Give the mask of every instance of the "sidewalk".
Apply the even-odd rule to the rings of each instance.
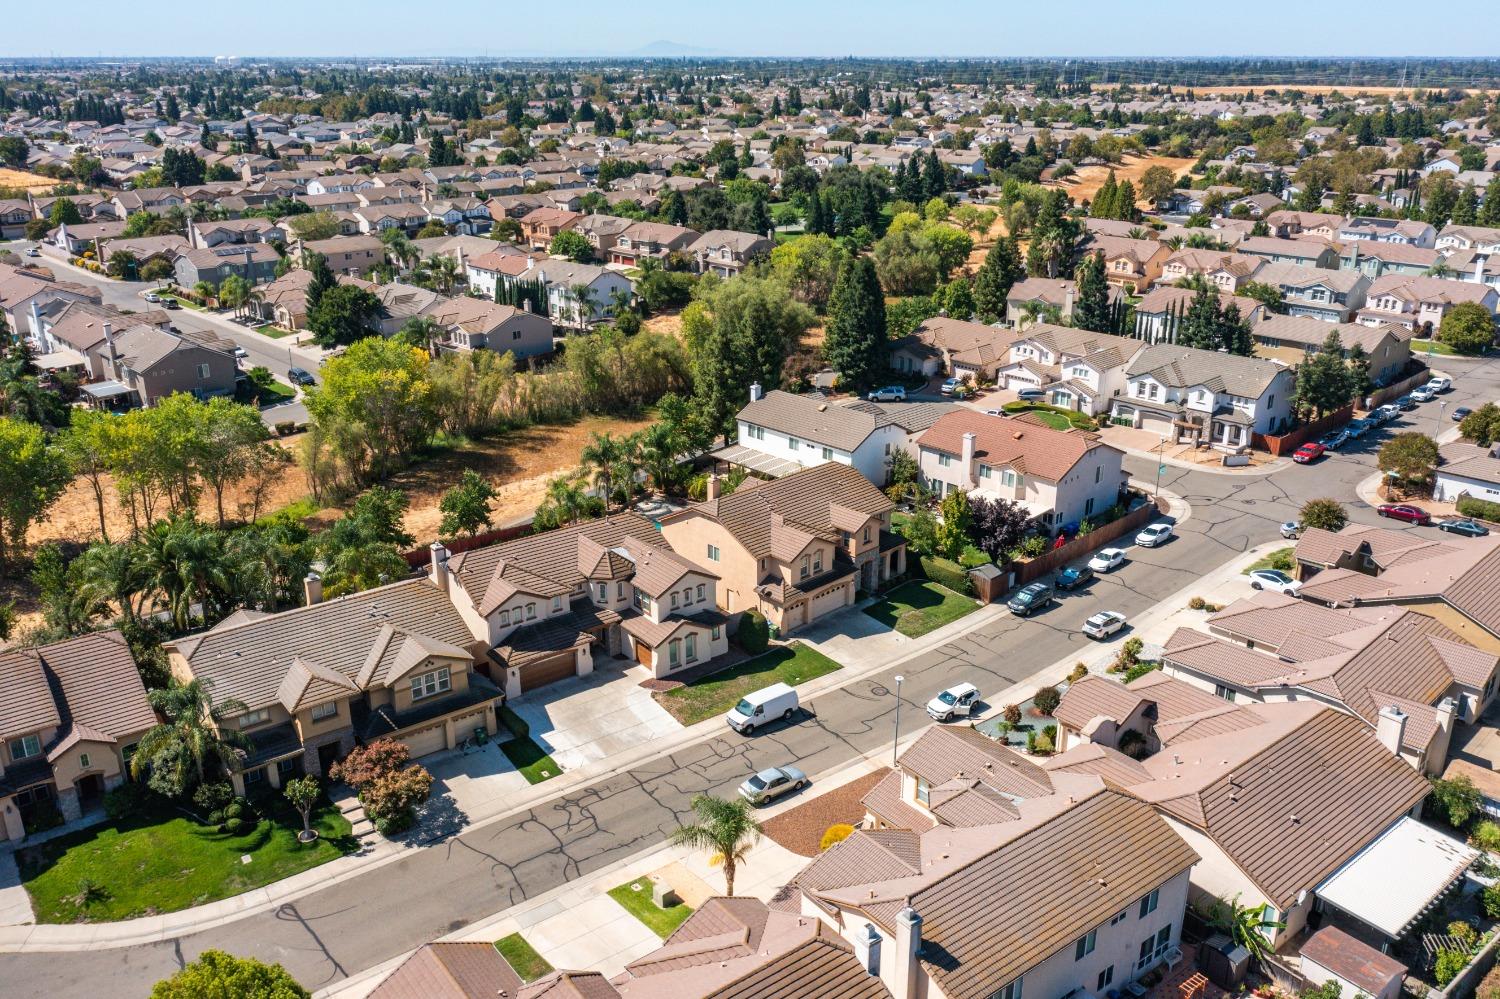
[[[1385,480],[1383,473],[1376,472],[1357,483],[1355,489],[1357,497],[1373,508],[1392,501],[1383,496],[1381,488]],[[1429,498],[1419,498],[1411,501],[1437,518],[1459,516],[1455,505],[1436,501]],[[1434,440],[1441,446],[1462,439],[1456,423],[1436,436]]]

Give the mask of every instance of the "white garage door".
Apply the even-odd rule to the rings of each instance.
[[[1158,434],[1171,434],[1173,430],[1172,418],[1142,410],[1140,428]]]
[[[813,598],[811,602],[811,619],[816,620],[845,606],[848,596],[849,584],[843,584]]]
[[[402,739],[409,747],[411,756],[415,758],[437,752],[445,749],[445,730],[443,725],[439,725],[409,734]]]

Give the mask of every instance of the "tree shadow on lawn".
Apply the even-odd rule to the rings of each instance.
[[[888,627],[894,628],[901,617],[909,611],[919,611],[940,606],[946,599],[944,594],[929,587],[916,583],[908,583],[896,588],[879,601],[866,608],[865,612]]]

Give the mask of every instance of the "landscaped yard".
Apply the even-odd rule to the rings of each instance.
[[[1429,353],[1439,355],[1453,355],[1455,352],[1451,346],[1435,340],[1414,338],[1410,342],[1410,350],[1413,355],[1417,355]]]
[[[273,379],[272,383],[260,391],[258,403],[261,408],[271,407],[295,399],[296,389],[280,379]]]
[[[865,608],[865,613],[908,637],[918,637],[977,610],[980,606],[973,600],[932,581],[913,581],[901,585],[892,590],[881,600]]]
[[[508,707],[500,707],[500,719],[513,737],[501,744],[500,749],[530,784],[536,784],[556,776],[564,771],[529,735],[529,728],[524,720]]]
[[[652,896],[652,882],[647,878],[641,878],[610,890],[607,894],[660,937],[664,939],[679,927],[694,911],[685,904],[678,904],[664,909],[656,905]]]
[[[265,336],[278,339],[294,335],[293,331],[273,324],[264,325],[255,328],[255,332],[259,333]]]
[[[794,686],[841,668],[840,664],[811,648],[796,642],[774,648],[762,655],[681,687],[656,695],[658,702],[682,724],[689,725],[728,711],[746,694],[778,682]]]
[[[1287,572],[1291,572],[1295,567],[1294,547],[1288,546],[1271,552],[1242,570],[1242,574],[1248,574],[1253,571],[1264,569],[1275,569]]]
[[[494,946],[516,972],[524,982],[531,982],[551,972],[554,968],[518,933],[514,933],[495,942]]]
[[[309,845],[296,842],[301,820],[289,809],[259,821],[253,830],[235,837],[165,808],[116,822],[108,822],[19,851],[21,879],[29,893],[39,923],[101,922],[166,913],[241,894],[332,860],[357,848],[350,825],[337,810],[328,806],[314,815],[314,825],[322,837]]]

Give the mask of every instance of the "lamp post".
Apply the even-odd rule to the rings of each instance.
[[[899,741],[899,715],[901,700],[901,688],[904,678],[901,674],[897,674],[894,678],[896,686],[895,727],[895,732],[893,738],[893,767],[896,763]]]
[[[1164,452],[1166,437],[1162,435],[1158,448],[1158,463],[1156,471],[1156,476],[1154,494],[1154,499],[1159,499],[1160,478],[1164,467]]]

